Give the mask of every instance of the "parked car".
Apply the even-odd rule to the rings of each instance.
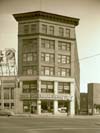
[[[58,111],[61,113],[66,113],[67,111],[67,107],[60,107],[62,108],[58,108]]]
[[[0,116],[13,116],[14,114],[15,113],[9,110],[0,110]]]

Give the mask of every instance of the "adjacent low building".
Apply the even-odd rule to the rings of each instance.
[[[88,93],[80,93],[80,114],[83,115],[87,115],[88,113]]]
[[[100,83],[89,83],[88,86],[88,113],[91,114],[95,115],[99,114],[100,116]]]

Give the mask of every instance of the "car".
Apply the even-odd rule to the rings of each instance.
[[[15,113],[9,110],[7,110],[3,109],[5,110],[0,110],[0,116],[13,116],[14,114]]]
[[[67,107],[60,107],[62,108],[58,108],[58,111],[61,113],[66,113],[67,111]]]

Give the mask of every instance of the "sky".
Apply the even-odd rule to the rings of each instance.
[[[34,11],[40,10],[58,14],[72,17],[79,18],[80,20],[79,24],[76,28],[76,34],[78,50],[78,53],[80,61],[80,91],[83,92],[87,92],[87,84],[92,82],[93,83],[100,83],[100,34],[100,0],[0,0],[0,49],[11,48],[15,48],[17,54],[17,49],[18,41],[17,37],[18,31],[18,24],[13,17],[12,14],[19,13]]]

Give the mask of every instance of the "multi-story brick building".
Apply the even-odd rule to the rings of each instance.
[[[40,11],[35,12],[23,13],[13,15],[18,22],[18,76],[17,80],[19,85],[16,90],[16,95],[18,102],[14,102],[16,103],[15,109],[16,113],[27,113],[31,112],[40,114],[44,112],[51,112],[55,114],[58,114],[62,112],[69,113],[73,115],[79,111],[80,107],[80,79],[79,81],[80,73],[78,56],[77,47],[75,29],[79,22],[79,19],[64,16]]]

